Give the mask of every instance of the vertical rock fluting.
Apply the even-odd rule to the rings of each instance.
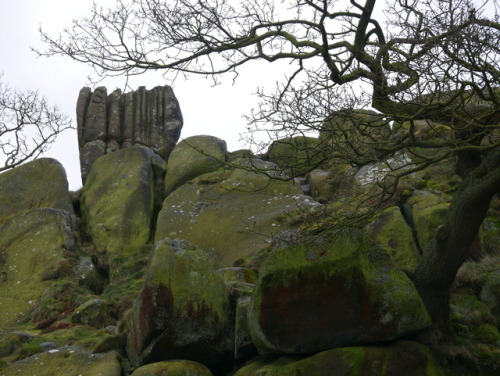
[[[87,87],[81,88],[77,103],[77,122],[82,180],[85,182],[94,161],[101,156],[108,153],[136,145],[142,145],[150,148],[166,160],[179,138],[183,122],[180,106],[171,87],[167,86],[158,86],[151,90],[141,87],[136,91],[125,93],[118,89],[108,95],[106,87],[98,87],[93,91]]]

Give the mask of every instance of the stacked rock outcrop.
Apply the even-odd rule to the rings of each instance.
[[[500,259],[497,246],[500,230],[497,217],[489,217],[481,241],[493,256],[480,262],[470,261],[459,271],[451,299],[455,341],[479,353],[470,360],[440,352],[417,341],[432,322],[410,276],[438,225],[449,200],[449,183],[427,182],[425,176],[413,174],[405,183],[407,188],[401,198],[357,228],[339,226],[338,219],[352,213],[357,191],[367,189],[365,182],[375,180],[373,174],[360,181],[348,165],[321,165],[308,151],[295,148],[315,148],[315,140],[286,139],[263,157],[247,151],[228,152],[225,141],[211,136],[191,136],[168,150],[164,135],[182,124],[163,117],[163,136],[151,136],[151,129],[160,134],[157,112],[144,110],[148,117],[126,138],[127,111],[143,111],[133,102],[138,98],[159,98],[171,89],[155,88],[163,94],[141,91],[122,96],[118,91],[106,97],[105,107],[94,103],[107,92],[101,87],[93,93],[83,88],[79,104],[79,116],[87,118],[85,127],[79,127],[82,151],[100,151],[85,162],[90,170],[81,191],[69,193],[64,169],[55,159],[40,159],[0,174],[0,375],[34,376],[120,375],[265,376],[416,375],[420,376],[497,375],[500,364],[498,354],[500,313],[499,281]],[[293,180],[293,164],[300,164],[311,194]],[[438,166],[441,180],[446,166]],[[132,97],[132,107],[121,103]],[[500,200],[493,207],[500,211]]]
[[[82,179],[85,182],[94,161],[105,154],[134,145],[140,145],[149,147],[166,160],[178,140],[183,123],[183,120],[179,104],[171,87],[167,86],[158,86],[151,90],[141,87],[136,91],[124,93],[118,88],[108,95],[106,87],[98,87],[93,91],[88,87],[84,87],[80,91],[77,103],[77,123]]]

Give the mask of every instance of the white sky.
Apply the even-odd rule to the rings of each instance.
[[[22,90],[37,89],[53,104],[57,105],[73,119],[73,124],[76,129],[75,107],[79,91],[83,86],[89,86],[88,76],[92,74],[92,70],[84,65],[63,57],[39,58],[31,51],[30,47],[43,48],[38,32],[39,25],[55,36],[74,19],[79,19],[88,14],[91,8],[92,0],[0,0],[0,72],[4,74],[2,80],[10,86]],[[233,87],[230,81],[212,88],[210,82],[198,77],[193,77],[186,81],[176,80],[174,91],[180,103],[184,119],[184,124],[181,139],[194,135],[209,134],[225,139],[230,151],[246,147],[240,140],[240,134],[245,131],[246,123],[242,115],[249,113],[258,101],[253,94],[258,86],[275,81],[265,78],[262,67],[275,69],[274,65],[263,65],[241,76]],[[54,146],[44,155],[58,160],[65,166],[71,191],[81,187],[77,137],[76,130],[70,130],[60,134]],[[149,89],[159,85],[170,84],[163,78],[157,74],[156,77],[138,76],[131,83],[131,87],[145,86]],[[123,88],[124,79],[108,79],[99,84],[108,87],[108,93],[117,88]],[[111,0],[100,0],[98,5],[114,4]]]

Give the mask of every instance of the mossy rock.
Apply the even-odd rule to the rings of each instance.
[[[52,275],[51,271],[55,270],[62,260],[76,254],[76,245],[73,233],[76,229],[75,218],[65,210],[44,208],[30,211],[16,217],[5,223],[0,229],[1,236],[0,241],[0,303],[2,308],[0,312],[0,330],[29,319],[38,297],[53,283],[49,279]]]
[[[72,213],[73,209],[68,189],[68,184],[65,170],[59,162],[53,159],[47,158],[41,158],[0,174],[0,225],[10,219],[31,210],[39,208],[50,208],[61,209]]]
[[[78,306],[83,304],[89,293],[87,290],[79,286],[71,280],[60,279],[50,283],[44,291],[40,295],[36,301],[33,309],[31,313],[31,319],[37,328],[46,330],[60,319],[64,318]]]
[[[315,169],[307,174],[307,181],[310,189],[311,195],[315,200],[320,201],[325,201],[333,196],[335,192],[340,185],[336,182],[335,182],[331,172]]]
[[[298,176],[303,175],[321,163],[323,159],[323,155],[320,148],[318,148],[318,138],[300,136],[290,137],[274,141],[270,146],[265,156],[271,161],[277,164],[284,172],[290,176]]]
[[[230,298],[223,281],[217,272],[218,266],[212,254],[195,247],[187,242],[169,239],[156,243],[151,258],[144,286],[127,320],[127,352],[130,360],[135,366],[163,360],[186,359],[200,362],[210,367],[215,367],[232,352],[232,344],[230,340]]]
[[[153,151],[144,147],[134,147],[120,150],[97,159],[94,163],[86,181],[81,201],[81,207],[85,226],[98,252],[106,251],[113,255],[129,256],[138,252],[150,239],[153,213],[154,189],[152,163]]]
[[[112,319],[109,315],[107,303],[101,299],[91,299],[76,308],[71,317],[71,322],[75,324],[80,324],[92,326],[98,328],[102,328],[113,323]]]
[[[180,186],[190,180],[200,175],[214,171],[221,167],[221,164],[225,162],[227,147],[225,141],[213,136],[194,136],[185,139],[178,143],[173,150],[168,159],[167,166],[167,174],[165,178],[165,194],[168,195]]]
[[[489,216],[484,219],[482,228],[483,242],[483,247],[485,254],[492,255],[500,255],[500,216]]]
[[[364,229],[368,236],[386,251],[398,267],[404,270],[413,270],[419,259],[419,254],[413,237],[412,230],[406,222],[399,207],[389,207],[379,214],[376,219],[369,223]]]
[[[78,346],[90,351],[99,352],[94,350],[105,342],[114,340],[112,339],[117,336],[111,333],[106,329],[100,329],[85,325],[77,324],[73,324],[67,319],[58,322],[51,327],[40,332],[39,331],[36,338],[37,343],[50,342],[55,343],[58,347],[73,346]],[[118,350],[123,350],[124,344],[122,341],[121,348]]]
[[[155,239],[157,241],[168,237],[185,239],[203,249],[214,250],[220,254],[222,267],[232,266],[236,259],[244,259],[256,253],[271,242],[273,235],[287,227],[286,222],[288,213],[300,209],[306,211],[319,204],[309,197],[302,195],[300,189],[294,186],[292,182],[275,180],[261,173],[252,172],[243,169],[223,170],[199,176],[176,190],[165,199],[158,217]],[[263,167],[271,168],[268,163],[262,163]],[[275,173],[272,169],[268,173]]]
[[[446,139],[450,139],[453,135],[453,130],[451,127],[429,120],[415,120],[412,122],[404,122],[400,125],[396,125],[395,131],[399,134],[410,134],[411,132],[411,137],[414,137],[420,140]]]
[[[476,329],[475,335],[477,342],[487,344],[496,345],[500,343],[500,334],[496,325],[493,324],[483,323]]]
[[[138,368],[133,372],[131,376],[212,376],[212,372],[205,366],[199,363],[187,360],[173,360],[171,361],[167,361],[152,363]]]
[[[248,283],[255,284],[257,279],[257,275],[256,271],[248,268],[240,267],[229,267],[223,268],[217,271],[224,281],[225,282],[237,281],[242,282]]]
[[[36,376],[52,376],[56,375],[73,376],[121,376],[121,366],[116,353],[98,354],[92,354],[89,351],[79,347],[66,347],[47,351],[10,364],[1,371],[1,375]]]
[[[443,223],[450,204],[445,202],[445,198],[426,191],[416,191],[407,201],[411,208],[411,212],[412,220],[416,234],[419,247],[423,251],[425,251],[430,241],[434,238],[437,227]]]
[[[418,343],[407,341],[401,341],[394,344],[377,347],[373,346],[362,347],[358,346],[334,349],[321,352],[304,359],[289,357],[284,357],[276,359],[270,358],[263,358],[250,362],[235,373],[234,376],[300,376],[304,375],[311,376],[395,376],[403,375],[413,376],[452,376],[445,369],[438,364],[429,349]]]
[[[327,158],[333,155],[341,155],[344,153],[351,155],[355,152],[358,157],[366,157],[367,161],[378,159],[376,147],[377,142],[387,142],[392,133],[388,121],[384,120],[382,115],[373,111],[361,109],[345,109],[333,113],[326,119],[321,127],[319,139],[319,146]]]
[[[496,271],[489,273],[479,295],[481,301],[485,303],[491,310],[494,315],[495,315],[497,326],[500,326],[500,270],[496,270]]]
[[[308,354],[336,347],[364,344],[397,339],[415,333],[428,327],[431,323],[428,313],[413,284],[403,272],[394,267],[388,255],[363,235],[355,232],[335,233],[328,242],[318,245],[292,246],[272,251],[261,269],[249,312],[249,325],[253,340],[261,353],[274,354]]]
[[[451,309],[453,321],[452,320],[453,327],[458,335],[467,339],[473,339],[478,342],[481,343],[491,344],[492,336],[494,336],[494,331],[491,330],[492,326],[496,326],[496,319],[488,305],[482,302],[473,294],[453,294],[451,300]],[[489,325],[484,327],[480,330],[483,325]]]

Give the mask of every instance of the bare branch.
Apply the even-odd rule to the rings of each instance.
[[[50,106],[45,98],[36,91],[21,92],[11,88],[0,80],[0,172],[17,166],[27,161],[35,159],[48,149],[55,140],[58,134],[71,127],[71,121],[66,115],[62,114],[57,106]]]

